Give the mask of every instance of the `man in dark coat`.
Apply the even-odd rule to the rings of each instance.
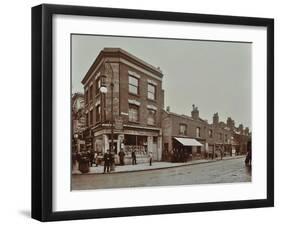
[[[109,151],[107,150],[104,155],[103,157],[104,161],[104,173],[108,172],[107,173],[111,172],[110,171],[110,169],[111,157]]]
[[[123,150],[121,150],[118,155],[119,155],[120,165],[124,165],[124,158],[125,154]]]
[[[136,154],[134,149],[132,152],[132,165],[136,165],[137,164],[136,161]]]

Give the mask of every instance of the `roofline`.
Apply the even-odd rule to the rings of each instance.
[[[147,68],[147,69],[151,71],[161,78],[163,77],[163,74],[161,70],[137,57],[120,48],[105,48],[103,49],[102,49],[92,64],[84,77],[81,82],[83,83],[81,84],[85,84],[88,79],[94,70],[94,68],[98,66],[98,64],[102,59],[104,56],[112,54],[116,54],[121,53],[120,58],[123,56],[121,55],[125,56]]]

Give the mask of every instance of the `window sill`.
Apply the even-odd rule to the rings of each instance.
[[[138,94],[133,93],[129,92],[128,94],[132,96],[140,98],[140,95]]]
[[[128,123],[136,124],[140,124],[140,122],[138,121],[129,121],[128,119]]]
[[[158,100],[154,99],[147,98],[147,100],[152,102],[157,103],[157,101]]]

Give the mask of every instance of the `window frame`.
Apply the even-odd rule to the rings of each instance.
[[[95,119],[96,123],[102,122],[101,121],[101,106],[99,103],[96,107],[95,105],[95,118],[96,120]],[[99,112],[98,110],[99,108]]]
[[[92,108],[89,112],[89,125],[93,125],[94,121],[93,123],[94,120],[92,119],[94,119],[93,114],[93,110]]]
[[[209,128],[208,133],[209,138],[213,138],[213,131],[214,130],[210,129]]]
[[[101,82],[101,77],[98,77],[95,81],[95,95],[98,95],[100,92],[101,84],[102,80]]]
[[[156,117],[157,111],[152,109],[147,109],[148,111],[147,120],[147,124],[149,125],[153,125],[151,126],[156,125]],[[154,115],[154,123],[150,124],[152,123],[148,123],[149,116],[153,114],[150,114],[150,112],[154,112],[153,117]]]
[[[150,100],[156,100],[156,95],[157,89],[156,85],[152,84],[153,83],[148,83],[147,86],[147,98]],[[154,93],[149,91],[149,86],[153,87],[154,89]],[[149,97],[149,94],[153,94],[154,99],[153,97],[153,99]]]
[[[89,102],[93,101],[93,85],[92,83],[89,87],[89,100],[88,98]]]
[[[188,127],[187,124],[181,123],[179,125],[179,135],[185,135],[186,136],[187,135],[187,131]],[[183,125],[185,128],[185,132],[183,133],[181,133],[181,129]]]
[[[139,85],[140,79],[130,74],[128,74],[128,92],[131,94],[135,95],[139,95]],[[137,82],[137,86],[131,83],[130,82],[130,77],[136,80]],[[130,88],[131,87],[137,88],[137,93],[131,91]]]
[[[200,127],[196,127],[196,137],[199,138],[201,137],[201,128]]]
[[[138,123],[140,120],[140,111],[139,113],[140,107],[137,105],[133,104],[129,104],[128,111],[128,121],[134,123]],[[130,109],[136,109],[137,111],[137,120],[130,120]]]

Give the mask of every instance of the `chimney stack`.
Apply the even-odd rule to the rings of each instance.
[[[198,107],[196,107],[193,103],[192,108],[193,108],[191,112],[191,114],[192,118],[196,120],[199,119],[199,112]]]
[[[217,125],[218,123],[219,125],[219,117],[218,112],[214,114],[213,117],[213,124]]]
[[[233,121],[231,117],[228,117],[227,120],[227,127],[231,129],[232,129],[236,126],[235,125],[234,119]]]
[[[240,124],[238,128],[242,135],[243,131],[243,124]]]

